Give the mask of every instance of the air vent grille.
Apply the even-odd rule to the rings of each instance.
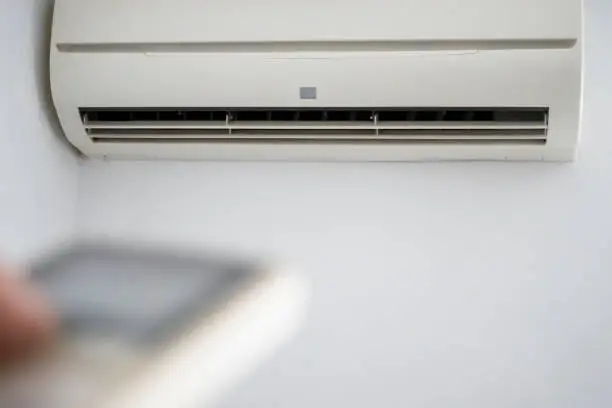
[[[80,113],[84,128],[94,142],[122,143],[145,142],[207,142],[276,143],[289,142],[340,143],[505,143],[546,144],[549,108],[326,108],[306,109],[266,108],[255,109],[251,108],[211,109],[185,108],[81,108]]]

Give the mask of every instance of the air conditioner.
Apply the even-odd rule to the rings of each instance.
[[[87,156],[103,158],[162,158],[262,160],[357,160],[380,161],[435,160],[572,160],[577,143],[581,113],[582,85],[582,2],[578,0],[311,0],[307,1],[287,0],[56,0],[51,44],[51,84],[54,103],[67,138]]]

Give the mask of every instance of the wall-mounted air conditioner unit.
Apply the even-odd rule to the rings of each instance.
[[[578,0],[359,0],[261,0],[257,1],[147,0],[56,0],[51,51],[51,82],[55,106],[68,139],[87,156],[115,158],[186,158],[267,160],[572,160],[579,134],[582,74],[582,2]]]

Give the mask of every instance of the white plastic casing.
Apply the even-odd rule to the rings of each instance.
[[[337,160],[397,161],[412,160],[572,160],[578,139],[582,97],[582,0],[359,0],[310,0],[211,1],[191,0],[56,0],[51,47],[51,82],[54,104],[68,140],[87,156],[115,158],[171,158],[233,160]],[[262,144],[181,142],[94,143],[85,130],[79,114],[79,107],[289,107],[293,108],[334,107],[441,107],[549,107],[547,142],[543,145],[458,143],[414,144],[360,144],[276,143]],[[300,99],[300,87],[317,87],[317,100]]]

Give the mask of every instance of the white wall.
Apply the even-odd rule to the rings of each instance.
[[[0,257],[12,261],[23,260],[70,236],[74,229],[78,165],[76,156],[66,144],[55,127],[53,117],[47,105],[48,81],[45,74],[49,13],[51,1],[35,0],[0,0],[0,50],[2,54],[0,71]]]
[[[279,254],[299,265],[315,284],[310,316],[300,335],[223,403],[223,407],[333,407],[524,408],[603,407],[612,405],[612,348],[612,123],[609,116],[612,103],[612,55],[609,41],[612,36],[612,4],[605,0],[588,3],[586,98],[584,134],[578,161],[571,165],[518,164],[390,164],[184,163],[89,162],[84,167],[80,185],[79,230],[83,233],[199,242]]]

